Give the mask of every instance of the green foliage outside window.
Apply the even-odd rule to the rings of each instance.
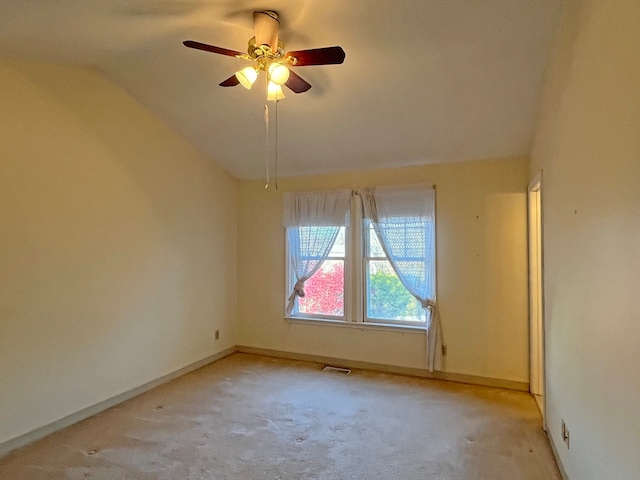
[[[424,314],[423,310],[419,302],[409,293],[395,274],[382,271],[378,271],[369,277],[369,310],[368,315],[370,318],[393,319],[399,319],[416,317],[421,318]]]

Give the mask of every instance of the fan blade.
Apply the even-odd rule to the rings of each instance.
[[[254,11],[253,15],[256,44],[259,46],[264,45],[269,45],[272,51],[276,53],[278,46],[278,40],[279,22],[277,13],[272,11]]]
[[[294,72],[290,70],[289,74],[289,78],[285,84],[285,86],[292,90],[295,94],[302,93],[308,91],[311,87],[311,85]]]
[[[240,83],[238,79],[235,74],[234,75],[225,80],[219,84],[219,86],[226,87],[232,87],[237,85]]]
[[[183,42],[184,45],[190,48],[206,51],[223,55],[235,57],[245,55],[241,52],[227,49],[194,41],[188,40]]]
[[[332,47],[328,47],[315,49],[288,52],[285,56],[293,66],[325,65],[328,64],[343,64],[346,55],[343,49],[337,45]]]

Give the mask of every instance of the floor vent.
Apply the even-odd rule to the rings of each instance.
[[[325,365],[323,369],[323,371],[345,374],[347,375],[351,373],[351,370],[346,368],[330,366],[329,365]]]

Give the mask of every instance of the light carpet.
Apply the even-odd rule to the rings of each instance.
[[[266,480],[295,480],[561,480],[534,399],[527,393],[367,371],[355,370],[349,375],[321,371],[322,365],[246,354],[234,354],[0,458],[0,478],[6,480],[79,479],[176,480],[216,479]]]

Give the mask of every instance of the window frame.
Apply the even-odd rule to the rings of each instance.
[[[343,276],[344,274],[343,311],[343,316],[323,314],[317,314],[305,312],[300,313],[298,310],[299,306],[299,298],[295,296],[294,303],[294,310],[285,318],[296,319],[305,319],[339,321],[349,321],[351,289],[348,284],[350,268],[348,251],[350,244],[350,225],[339,227],[345,229],[345,252],[344,257],[336,257],[328,256],[326,260],[339,259],[343,259],[344,263]],[[290,254],[288,236],[285,227],[285,242],[286,246],[285,253],[285,261],[287,265],[285,279],[285,292],[289,292],[293,289],[295,276],[292,265]]]
[[[377,235],[371,226],[371,221],[362,217],[361,233],[362,239],[362,253],[361,257],[362,265],[361,289],[362,301],[362,321],[365,323],[387,324],[391,325],[426,326],[427,317],[425,312],[423,320],[405,320],[374,317],[369,317],[369,307],[368,303],[369,297],[368,293],[369,267],[371,261],[385,261],[389,262],[389,258],[386,255],[382,256],[372,256],[370,250],[369,234]],[[410,260],[410,257],[405,258]]]
[[[284,314],[285,319],[291,322],[350,326],[355,327],[367,327],[377,329],[399,329],[407,331],[425,332],[427,327],[426,316],[424,321],[384,319],[366,316],[367,312],[366,277],[364,233],[365,219],[362,205],[360,201],[352,201],[350,208],[350,222],[345,227],[344,288],[344,317],[336,316],[294,312],[298,309],[298,301],[296,297],[294,310],[290,315]],[[285,260],[286,264],[285,285],[285,292],[290,292],[293,287],[295,277],[291,264],[288,237],[285,230]],[[437,228],[436,221],[434,216],[433,229],[434,243],[436,239]],[[354,190],[352,198],[360,195],[358,191]]]

